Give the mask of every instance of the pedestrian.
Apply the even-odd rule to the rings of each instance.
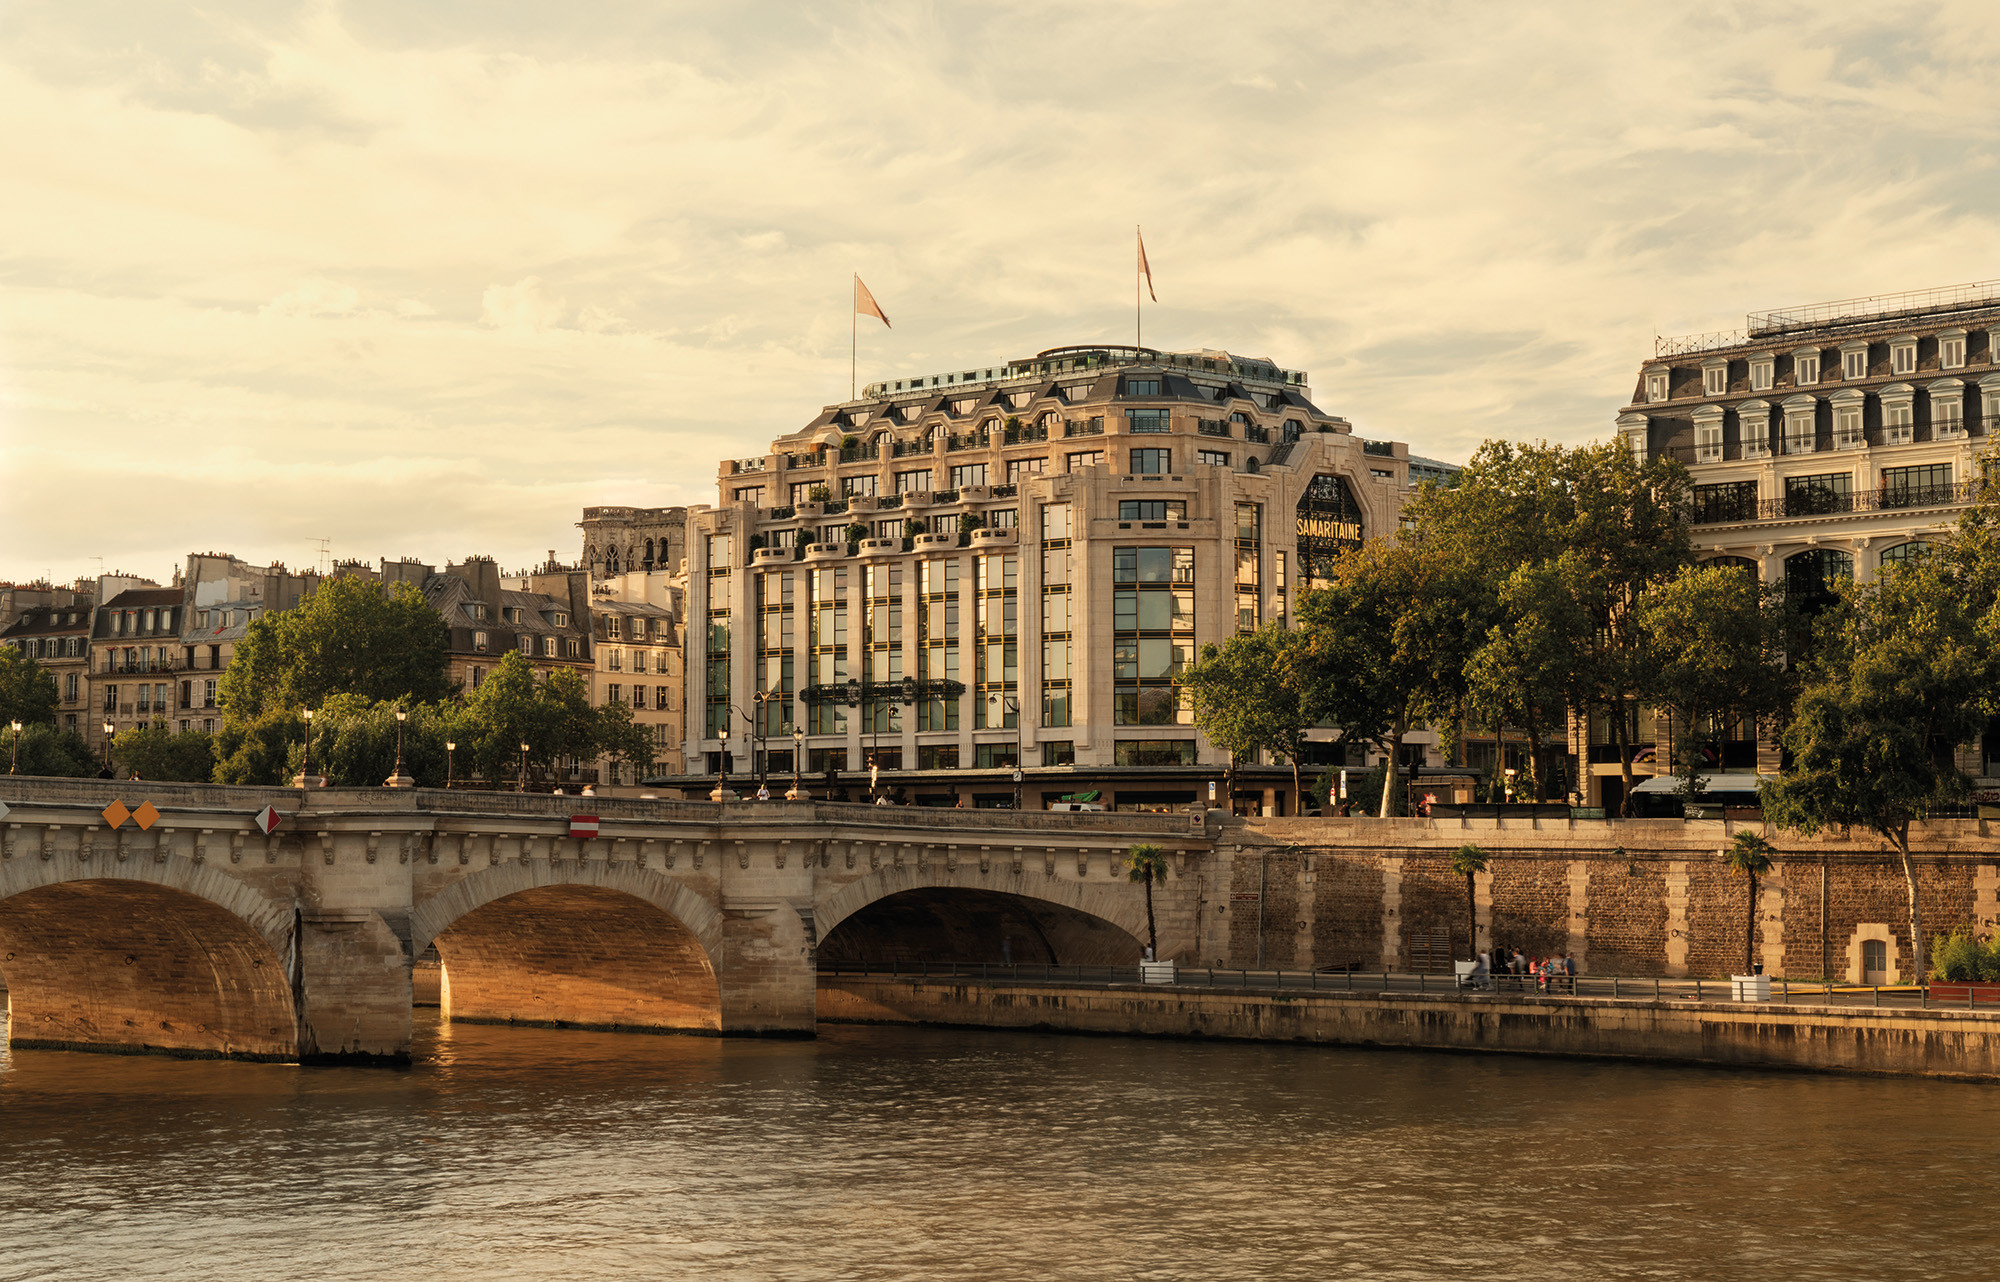
[[[1565,984],[1567,991],[1574,995],[1576,988],[1576,978],[1578,971],[1573,955],[1565,953],[1563,957],[1563,968],[1566,979]]]
[[[767,801],[771,799],[771,795],[767,783],[760,783],[757,795],[757,800],[762,801]]]

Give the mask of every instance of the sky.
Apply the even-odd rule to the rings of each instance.
[[[583,506],[712,503],[719,461],[754,454],[848,394],[851,275],[859,271],[894,324],[859,330],[860,382],[994,364],[1062,344],[1133,339],[1134,227],[1143,225],[1159,301],[1146,307],[1145,341],[1161,348],[1219,347],[1308,371],[1316,402],[1367,435],[1458,462],[1488,437],[1579,442],[1606,436],[1657,336],[1737,327],[1750,310],[2000,277],[2000,5],[1985,3],[1299,3],[674,4],[527,0],[215,0],[192,6],[111,0],[0,1],[0,580],[129,571],[165,581],[190,552],[223,550],[256,562],[492,556],[508,569],[578,554]]]

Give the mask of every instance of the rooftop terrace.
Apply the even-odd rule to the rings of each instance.
[[[1216,375],[1249,384],[1304,388],[1307,382],[1306,372],[1286,370],[1258,358],[1240,358],[1218,350],[1169,353],[1143,347],[1088,344],[1048,349],[1027,360],[1012,362],[1005,365],[870,383],[864,388],[863,399],[877,399],[910,392],[944,390],[957,391],[1023,382],[1039,382],[1053,377],[1130,366],[1158,366]]]
[[[1747,314],[1745,329],[1670,337],[1656,337],[1655,356],[1662,357],[1716,350],[1766,339],[1817,332],[1831,332],[1905,318],[1930,321],[1958,313],[1971,313],[2000,309],[2000,279],[1980,282],[1817,303]]]

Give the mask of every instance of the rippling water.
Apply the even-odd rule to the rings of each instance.
[[[727,1278],[734,1279],[1511,1278],[1916,1278],[1989,1272],[2000,1235],[2000,1090],[1975,1086],[1381,1052],[897,1029],[830,1028],[817,1042],[762,1042],[421,1024],[418,1067],[402,1073],[31,1052],[0,1055],[0,1278]]]

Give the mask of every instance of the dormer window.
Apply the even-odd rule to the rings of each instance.
[[[1890,350],[1892,375],[1907,375],[1915,372],[1917,365],[1917,340],[1913,337],[1902,337],[1892,340]]]
[[[477,621],[483,621],[487,619],[487,606],[483,603],[470,603],[465,607],[471,618]]]
[[[1913,440],[1914,426],[1914,391],[1907,383],[1884,388],[1880,395],[1882,411],[1882,440],[1885,445],[1908,444]]]
[[[1124,394],[1130,396],[1161,396],[1161,379],[1156,378],[1128,378],[1124,380]]]
[[[1703,373],[1704,395],[1717,396],[1726,394],[1728,382],[1728,361],[1715,361],[1704,364]]]
[[[514,624],[519,624],[522,620],[522,611],[516,607],[507,607],[503,609],[503,614],[505,621]]]
[[[1940,335],[1938,339],[1940,362],[1940,367],[1944,369],[1955,369],[1964,367],[1966,351],[1966,335],[1961,331],[1949,331]]]
[[[552,613],[551,617],[552,625],[561,628],[565,628],[569,626],[569,615],[565,612],[557,611]]]
[[[605,616],[605,635],[611,639],[618,639],[621,635],[621,621],[619,616],[613,614]]]
[[[1842,347],[1842,377],[1847,380],[1864,379],[1867,375],[1868,353],[1866,343]]]
[[[532,656],[534,653],[534,638],[526,635],[519,636],[519,647],[522,654]]]
[[[483,631],[476,631],[471,635],[474,651],[484,652],[488,650],[489,646],[488,632]]]
[[[1751,391],[1761,392],[1770,390],[1774,384],[1775,357],[1763,356],[1752,359],[1749,365]]]
[[[1933,383],[1927,389],[1930,399],[1930,411],[1933,439],[1940,440],[1963,439],[1966,434],[1964,415],[1964,384],[1954,377]]]
[[[1646,374],[1646,402],[1653,403],[1666,401],[1669,397],[1670,376],[1668,370],[1653,370]]]
[[[1695,461],[1699,463],[1721,462],[1723,458],[1723,413],[1720,407],[1709,406],[1698,412],[1695,421]]]
[[[1795,384],[1801,386],[1816,384],[1820,377],[1820,356],[1818,350],[1809,350],[1794,353],[1794,362]]]

